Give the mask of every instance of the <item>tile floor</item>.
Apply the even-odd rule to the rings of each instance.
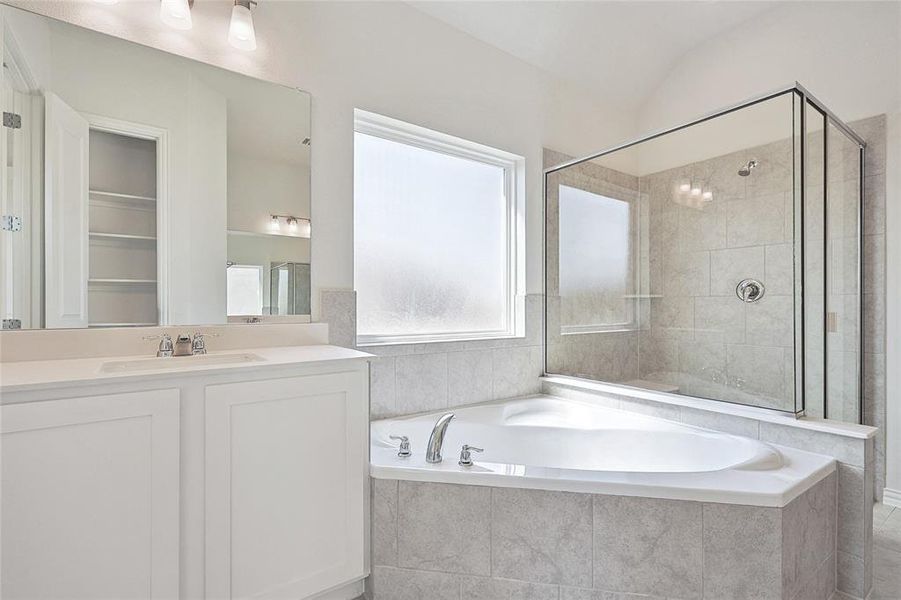
[[[871,600],[901,600],[901,508],[895,508],[877,503],[874,507],[874,553],[875,559],[873,592],[871,596]]]

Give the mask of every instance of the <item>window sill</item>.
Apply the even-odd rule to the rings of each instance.
[[[515,335],[503,334],[505,335],[483,336],[465,336],[443,338],[421,339],[414,339],[398,341],[357,341],[356,348],[376,348],[414,346],[433,346],[443,344],[457,344],[461,343],[472,344],[476,344],[483,341],[487,344],[505,341],[518,342],[524,342],[526,338],[525,334],[519,335]]]

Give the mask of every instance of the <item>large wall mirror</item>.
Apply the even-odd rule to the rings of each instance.
[[[258,80],[17,9],[2,6],[3,38],[2,217],[0,308],[4,329],[70,328],[205,324],[266,319],[276,315],[302,321],[310,314],[310,97],[305,92]]]

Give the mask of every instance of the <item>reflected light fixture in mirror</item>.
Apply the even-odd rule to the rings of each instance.
[[[258,3],[251,0],[235,0],[232,11],[228,35],[228,42],[234,47],[241,50],[252,51],[257,48],[251,8]]]
[[[192,28],[191,5],[188,0],[161,0],[160,9],[160,19],[167,25],[175,29],[184,30],[189,30]]]
[[[311,238],[311,223],[310,219],[299,217],[292,215],[271,215],[270,226],[270,231],[275,234],[294,237]],[[282,228],[281,223],[283,219],[287,226],[286,230]]]

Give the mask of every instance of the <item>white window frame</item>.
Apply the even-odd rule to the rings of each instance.
[[[236,263],[226,268],[226,281],[228,277],[228,269],[253,269],[258,271],[259,275],[260,292],[261,310],[260,314],[226,314],[226,318],[233,317],[258,317],[263,316],[263,308],[265,308],[265,280],[264,265]],[[228,303],[228,299],[226,296],[226,306]],[[227,306],[226,307],[226,312],[228,313]]]
[[[494,331],[483,331],[389,335],[357,335],[357,346],[370,346],[525,337],[525,255],[526,243],[525,204],[525,157],[371,112],[354,109],[354,132],[368,135],[418,148],[503,168],[504,172],[504,192],[506,203],[506,227],[505,234],[507,238],[505,327]]]
[[[630,244],[629,253],[630,260],[629,269],[633,291],[625,295],[623,299],[631,304],[631,320],[620,323],[569,325],[560,325],[561,335],[573,335],[618,332],[623,331],[639,331],[639,300],[642,296],[639,292],[640,287],[639,248],[639,207],[636,199],[619,197],[610,193],[580,188],[574,185],[561,183],[558,186],[558,220],[561,213],[562,195],[560,188],[566,187],[588,193],[606,199],[623,202],[629,205],[629,240]],[[558,261],[561,253],[558,248]]]

